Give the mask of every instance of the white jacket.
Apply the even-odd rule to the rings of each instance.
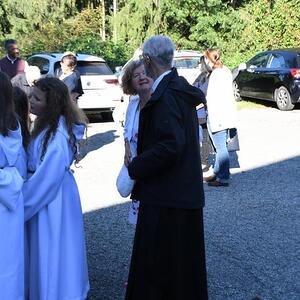
[[[236,128],[236,103],[234,97],[232,83],[232,75],[230,70],[225,66],[221,67],[223,68],[218,68],[213,71],[210,77],[208,86],[206,100],[207,98],[208,124],[211,132],[217,132],[225,129],[232,128]]]
[[[124,129],[124,139],[128,139],[129,143],[131,139],[132,138],[132,134],[134,123],[135,115],[138,109],[139,103],[140,102],[138,94],[133,96],[131,96],[129,102],[126,113]]]

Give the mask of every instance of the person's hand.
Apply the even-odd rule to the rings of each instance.
[[[129,142],[128,140],[125,140],[125,150],[124,163],[126,167],[130,164],[132,156]]]

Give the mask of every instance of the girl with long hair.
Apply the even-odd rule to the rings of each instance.
[[[19,122],[21,126],[21,130],[23,139],[23,146],[26,150],[30,140],[30,134],[29,129],[30,125],[29,110],[29,100],[26,94],[20,87],[14,86],[13,87],[13,99],[14,101],[15,111],[18,117]]]
[[[24,299],[24,209],[22,191],[23,182],[27,172],[25,151],[22,142],[22,135],[21,128],[14,110],[12,86],[11,82],[5,74],[0,71],[0,246],[0,299]]]
[[[77,300],[86,299],[89,287],[82,211],[77,185],[70,167],[78,155],[78,146],[86,128],[85,117],[71,100],[66,85],[58,79],[49,77],[41,79],[35,84],[30,102],[31,112],[37,116],[32,134],[32,139],[28,148],[28,165],[29,179],[24,185],[25,217],[29,249],[29,266],[28,270],[29,294],[29,300],[55,300],[59,299],[70,300]]]

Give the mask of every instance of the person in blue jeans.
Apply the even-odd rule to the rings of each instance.
[[[212,69],[208,86],[206,98],[207,100],[208,124],[208,129],[211,136],[216,153],[215,161],[212,175],[203,178],[208,184],[208,185],[217,187],[222,186],[229,186],[230,172],[229,154],[227,147],[227,141],[230,128],[236,128],[236,110],[232,84],[232,76],[231,72],[227,67],[223,65],[220,59],[220,49],[207,49],[204,54],[206,63]]]

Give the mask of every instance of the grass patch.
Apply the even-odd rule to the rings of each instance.
[[[244,99],[241,101],[237,102],[237,110],[248,109],[259,109],[266,108],[266,105],[263,104],[255,101],[256,100],[248,100]]]

